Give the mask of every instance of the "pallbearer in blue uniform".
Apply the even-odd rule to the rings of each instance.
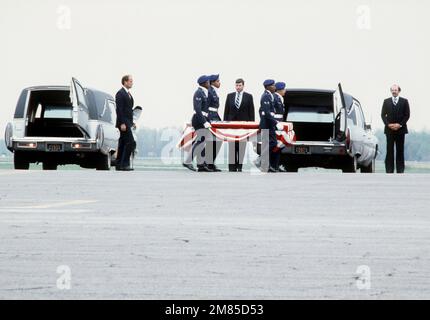
[[[277,82],[275,85],[276,91],[274,95],[275,111],[275,116],[274,116],[277,121],[282,122],[284,121],[285,114],[285,110],[284,97],[286,93],[286,84],[283,82]],[[287,172],[285,168],[284,168],[278,164],[278,166],[274,169],[276,169],[281,172]]]
[[[283,82],[277,82],[275,85],[276,91],[274,95],[275,109],[275,119],[281,122],[284,120],[285,112],[284,97],[286,93],[286,84]]]
[[[262,171],[277,172],[277,168],[279,161],[280,153],[273,150],[277,145],[276,130],[280,128],[279,121],[275,117],[275,102],[273,94],[275,93],[276,89],[274,80],[269,79],[263,82],[265,90],[261,98],[259,111],[260,117],[260,129],[262,130],[263,138],[268,132],[269,138],[269,143],[263,139],[262,143],[261,154],[262,163],[261,166]],[[269,166],[264,162],[268,155],[269,157]]]
[[[220,80],[219,75],[211,75],[209,78],[210,82],[210,86],[208,92],[208,101],[209,105],[208,110],[208,119],[211,123],[215,121],[221,121],[218,111],[220,104],[220,100],[217,91],[220,87]],[[211,142],[213,146],[212,148],[213,154],[212,161],[209,163],[208,161],[208,167],[216,172],[222,171],[216,167],[215,162],[217,156],[222,146],[222,141],[218,140],[215,136],[213,136]]]
[[[193,171],[196,171],[192,164],[194,157],[197,157],[197,167],[199,172],[212,172],[214,171],[207,166],[205,158],[210,156],[212,158],[212,151],[206,149],[206,144],[212,135],[209,130],[211,126],[208,120],[208,100],[209,78],[208,76],[201,76],[198,80],[199,87],[196,91],[193,98],[193,103],[194,113],[192,119],[192,125],[196,132],[197,137],[193,143],[192,150],[185,162],[184,161],[183,166]]]

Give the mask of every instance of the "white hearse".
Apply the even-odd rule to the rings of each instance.
[[[43,163],[43,170],[56,170],[58,165],[77,164],[84,168],[94,168],[98,170],[110,170],[112,161],[118,145],[119,131],[115,126],[116,122],[116,106],[114,98],[109,94],[93,89],[85,88],[73,77],[70,86],[37,86],[24,89],[19,97],[14,116],[13,122],[7,125],[5,135],[5,142],[8,149],[14,153],[14,169],[28,170],[30,163]]]

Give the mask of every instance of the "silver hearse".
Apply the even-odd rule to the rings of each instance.
[[[319,167],[331,169],[340,169],[344,172],[353,173],[359,169],[364,173],[375,173],[375,160],[378,154],[378,140],[372,132],[370,124],[366,124],[364,114],[360,102],[349,94],[343,92],[341,84],[339,84],[337,90],[293,89],[288,89],[284,100],[286,112],[284,116],[285,121],[293,123],[297,141],[282,150],[281,162],[288,172],[297,172],[300,167]]]
[[[38,86],[24,89],[19,97],[14,116],[13,123],[9,123],[6,128],[5,137],[6,146],[14,155],[14,169],[28,170],[30,163],[43,163],[43,170],[56,170],[58,165],[77,164],[84,168],[94,168],[98,170],[110,170],[112,157],[115,153],[118,145],[119,132],[115,126],[116,118],[116,107],[114,98],[109,94],[96,90],[83,87],[74,77],[69,86]]]

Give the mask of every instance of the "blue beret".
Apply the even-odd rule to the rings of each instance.
[[[201,76],[200,76],[197,81],[198,84],[202,84],[209,81],[209,77],[205,75]]]
[[[219,74],[215,75],[213,75],[209,76],[209,81],[213,82],[219,80]]]
[[[267,80],[265,80],[263,84],[265,87],[268,86],[274,85],[275,84],[275,80],[269,79]]]
[[[276,90],[282,90],[286,88],[286,83],[282,82],[278,82],[275,84]]]

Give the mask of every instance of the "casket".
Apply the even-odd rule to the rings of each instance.
[[[210,132],[219,140],[226,142],[247,141],[252,140],[256,143],[258,139],[250,139],[258,136],[260,133],[259,122],[251,122],[235,121],[229,122],[221,121],[219,122],[212,122],[211,125]],[[281,122],[284,129],[276,132],[278,141],[277,149],[281,149],[288,145],[290,145],[296,141],[295,133],[293,129],[293,124],[288,122]],[[181,138],[177,146],[180,149],[182,149],[188,152],[191,150],[192,143],[196,137],[194,128],[189,124],[187,124],[184,130]]]

